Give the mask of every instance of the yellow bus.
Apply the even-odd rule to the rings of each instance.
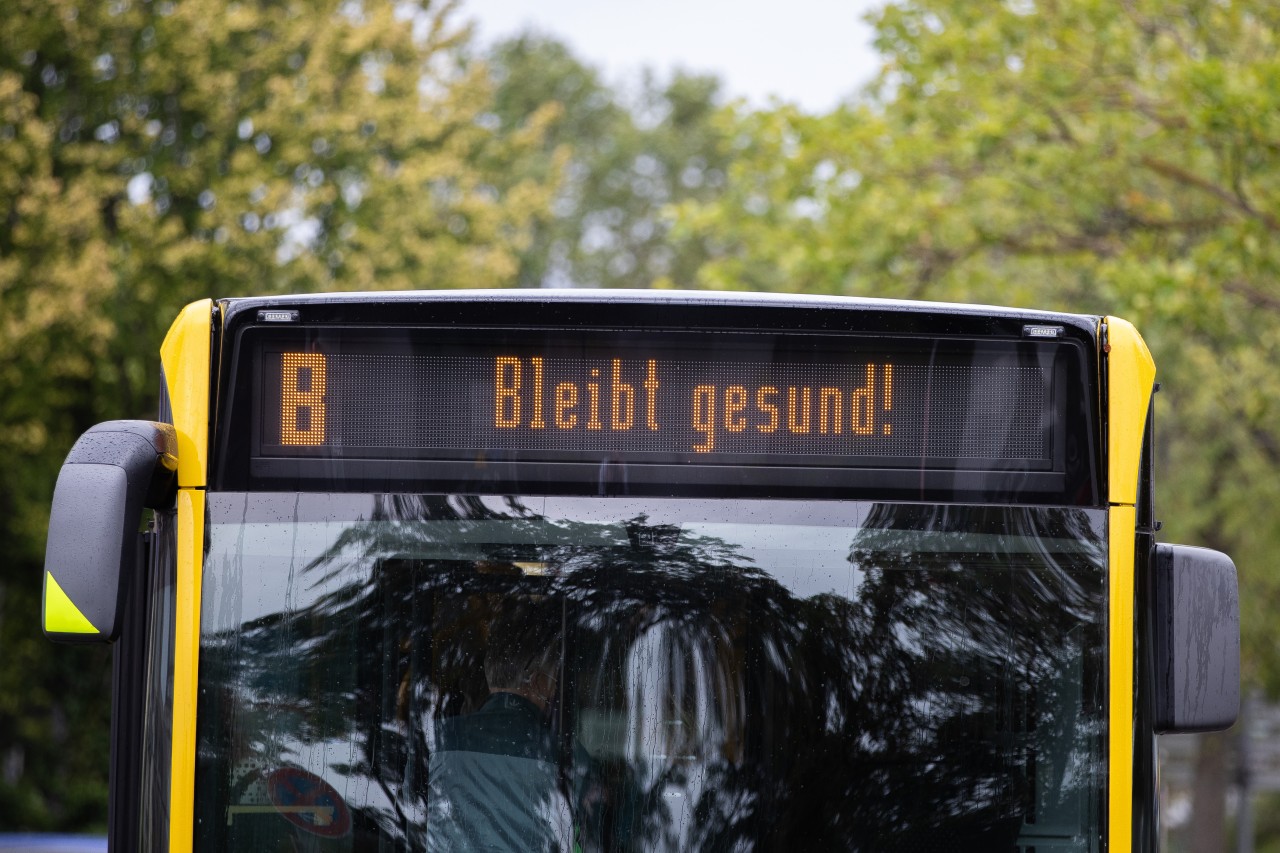
[[[44,632],[59,642],[115,642],[110,827],[113,849],[187,851],[681,850],[1120,851],[1156,849],[1156,734],[1227,728],[1240,701],[1236,568],[1219,552],[1157,543],[1152,501],[1153,359],[1132,325],[1114,317],[880,300],[659,292],[482,291],[243,298],[192,303],[161,345],[162,401],[156,421],[111,421],[88,430],[71,450],[55,487],[44,576]]]

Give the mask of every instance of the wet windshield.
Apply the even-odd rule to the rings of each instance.
[[[211,493],[209,544],[204,575],[197,792],[196,850],[781,850],[785,849],[930,850],[1096,849],[1101,835],[1105,555],[1104,514],[1100,510],[843,502]]]

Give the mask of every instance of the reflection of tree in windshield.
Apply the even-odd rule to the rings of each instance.
[[[826,805],[866,830],[871,847],[1009,849],[1025,823],[1032,832],[1043,811],[1057,808],[1094,782],[1087,770],[1100,745],[1097,717],[1082,726],[1082,707],[1097,707],[1100,684],[1082,685],[1083,670],[1099,677],[1102,536],[1085,514],[1076,511],[876,505],[856,537],[849,557],[864,573],[856,604],[829,598],[824,604],[833,627],[819,631],[827,654],[858,683],[856,717],[826,720],[837,741],[857,744],[854,754],[867,773],[842,789],[832,786]],[[824,708],[838,707],[847,692],[830,689]],[[1069,553],[1048,550],[1051,542],[1070,545]]]
[[[803,667],[793,659],[801,633],[788,617],[797,602],[783,586],[723,541],[708,537],[647,535],[647,520],[642,517],[630,521],[633,544],[619,549],[559,548],[549,561],[557,570],[557,590],[568,602],[577,641],[575,707],[581,716],[578,727],[592,744],[608,807],[600,824],[600,843],[607,848],[656,850],[731,849],[768,839],[771,798],[762,740],[752,743],[768,714],[785,715],[789,698],[805,691],[790,680],[804,677]]]
[[[202,707],[202,744],[224,767],[201,782],[234,776],[236,762],[266,766],[286,759],[324,777],[346,796],[355,818],[346,849],[426,849],[429,765],[437,720],[475,713],[489,695],[482,668],[490,623],[517,601],[558,615],[563,671],[553,715],[562,755],[564,788],[574,790],[577,841],[586,850],[904,849],[999,850],[1069,813],[1094,811],[1100,744],[1100,627],[1104,547],[1095,516],[1074,510],[875,505],[860,529],[851,531],[847,558],[853,593],[798,597],[734,542],[635,517],[624,524],[546,518],[511,498],[500,509],[491,498],[384,496],[368,519],[349,524],[327,552],[295,573],[298,589],[329,585],[315,601],[204,639],[201,674],[222,682]],[[221,828],[210,830],[208,849],[226,849]],[[227,821],[210,811],[205,826],[225,827]],[[223,809],[236,793],[221,789]]]

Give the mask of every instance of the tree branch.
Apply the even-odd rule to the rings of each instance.
[[[1247,215],[1260,221],[1271,231],[1280,232],[1280,221],[1273,215],[1256,210],[1243,195],[1239,195],[1181,167],[1146,155],[1140,160],[1141,164],[1152,171],[1164,177],[1200,190],[1213,196]]]
[[[1246,300],[1252,307],[1280,313],[1280,296],[1262,291],[1247,281],[1236,279],[1223,282],[1223,289]]]

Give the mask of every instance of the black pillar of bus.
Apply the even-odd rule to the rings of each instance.
[[[153,595],[157,579],[172,586],[173,561],[174,535],[171,499],[163,509],[157,509],[146,533],[139,532],[131,576],[123,594],[121,632],[112,649],[112,694],[108,816],[108,853],[142,850],[145,807],[150,851],[168,850],[168,783],[169,751],[157,747],[171,737],[171,707],[155,707],[157,702],[166,702],[171,694],[172,669],[162,675],[161,696],[157,696],[147,675],[151,642],[167,644],[165,659],[172,663],[173,637],[171,623],[153,619],[152,606],[163,606]],[[170,426],[174,420],[167,382],[162,367],[159,384],[157,420]],[[143,790],[144,764],[160,765],[155,784],[164,790]],[[148,717],[153,727],[160,726],[162,731],[147,732]],[[167,636],[152,638],[152,633],[159,628]],[[153,801],[162,794],[163,802]]]
[[[140,803],[138,795],[141,776],[143,729],[147,691],[146,676],[147,602],[149,585],[146,581],[146,569],[150,563],[151,534],[139,534],[122,614],[120,635],[113,647],[112,699],[108,819],[108,852],[139,850]]]
[[[1153,596],[1152,570],[1158,525],[1154,508],[1154,416],[1155,400],[1154,393],[1148,408],[1142,451],[1136,511],[1135,574],[1134,642],[1135,684],[1133,754],[1132,850],[1136,853],[1159,850],[1159,805],[1157,747],[1154,729],[1154,704],[1156,671],[1154,630],[1151,617]]]

